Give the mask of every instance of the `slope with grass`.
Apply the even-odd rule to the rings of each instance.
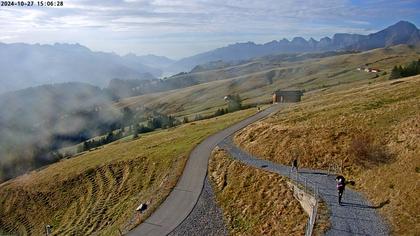
[[[218,205],[223,209],[224,219],[229,231],[230,235],[304,235],[307,216],[301,207],[299,203],[293,196],[293,192],[287,185],[286,178],[251,167],[249,167],[229,157],[228,153],[221,149],[216,149],[209,163],[209,176],[212,182],[213,187]]]
[[[216,146],[220,142],[227,137],[250,124],[255,122],[269,115],[278,111],[281,107],[280,105],[274,105],[249,117],[207,138],[192,150],[181,177],[173,190],[167,198],[157,210],[143,223],[131,231],[128,235],[148,235],[152,236],[159,235],[165,235],[171,233],[187,219],[199,200],[201,194],[206,180],[208,161],[212,151]]]
[[[339,167],[337,171],[342,173],[350,179],[355,180],[357,189],[365,193],[375,206],[380,206],[379,212],[390,222],[394,234],[416,234],[420,233],[418,186],[420,146],[420,75],[403,79],[379,82],[350,88],[343,86],[317,93],[308,94],[302,103],[293,105],[269,119],[254,124],[239,133],[235,139],[240,146],[249,152],[262,158],[283,164],[288,164],[293,157],[297,157],[301,166],[320,169],[327,169],[332,165]]]
[[[304,168],[300,168],[298,173],[290,174],[291,167],[265,160],[261,160],[237,147],[230,138],[219,144],[219,146],[228,152],[235,159],[248,166],[291,178],[294,182],[299,184],[302,190],[309,190],[313,196],[319,196],[320,200],[318,204],[317,213],[315,220],[314,235],[337,235],[341,236],[348,235],[388,235],[389,230],[387,226],[378,214],[376,210],[377,206],[372,204],[368,201],[358,192],[347,188],[343,199],[342,204],[338,204],[335,176],[330,174],[326,171]],[[301,194],[297,193],[298,197]]]
[[[278,58],[274,56],[261,58],[248,63],[221,69],[201,72],[204,79],[207,74],[210,80],[203,80],[200,84],[185,88],[124,99],[117,104],[118,108],[127,106],[133,108],[145,106],[166,114],[173,114],[177,116],[186,116],[197,113],[211,114],[224,104],[223,97],[229,94],[240,94],[244,104],[270,101],[273,90],[280,89],[302,89],[308,91],[327,89],[342,84],[366,84],[387,79],[393,65],[407,63],[417,59],[420,52],[420,47],[401,45],[397,46],[383,49],[377,49],[365,52],[339,55],[317,58],[304,58],[297,60],[285,61],[282,57]],[[367,73],[356,69],[365,66],[381,69],[381,73]],[[226,70],[236,72],[226,76]],[[214,81],[213,77],[222,79]]]
[[[246,130],[238,137],[238,141],[250,150],[279,162],[289,162],[287,153],[301,156],[301,162],[306,166],[327,168],[330,162],[340,164],[342,159],[345,173],[356,179],[361,189],[370,191],[369,196],[379,202],[392,201],[381,210],[390,219],[394,213],[400,217],[391,219],[396,232],[403,232],[409,224],[416,225],[412,231],[418,232],[417,191],[407,191],[408,186],[417,186],[415,180],[418,175],[418,159],[412,158],[418,155],[419,77],[387,82],[383,82],[386,76],[356,71],[357,66],[366,65],[388,71],[396,64],[403,64],[418,58],[419,49],[402,45],[390,48],[323,58],[314,58],[301,61],[276,63],[274,59],[262,71],[202,84],[182,89],[130,98],[121,102],[116,106],[147,106],[165,113],[183,116],[201,112],[211,112],[224,105],[223,97],[227,94],[240,93],[246,103],[257,102],[269,99],[271,91],[278,88],[296,88],[308,90],[303,103],[282,112],[269,122],[262,122]],[[119,141],[80,156],[54,164],[42,170],[36,171],[0,185],[0,231],[28,234],[41,234],[45,224],[53,225],[55,234],[87,234],[95,232],[102,234],[116,234],[120,231],[125,232],[146,218],[170,192],[183,168],[188,152],[205,137],[254,112],[242,111],[206,121],[192,123],[173,129],[146,135],[135,141]],[[149,202],[149,208],[145,215],[137,215],[134,210],[140,202]],[[372,183],[369,177],[381,174],[384,169],[391,172]],[[398,184],[396,176],[407,178],[406,184]],[[253,150],[253,144],[260,144],[262,148]],[[360,131],[366,131],[362,136],[355,136]],[[279,134],[288,138],[279,140]],[[401,169],[414,170],[406,173]],[[251,66],[259,67],[258,63]]]
[[[35,171],[4,183],[0,185],[0,232],[9,233],[16,233],[20,235],[42,235],[45,224],[53,225],[53,235],[85,235],[96,233],[103,235],[118,235],[127,231],[147,218],[169,193],[176,183],[182,171],[191,149],[206,137],[254,113],[253,109],[228,114],[220,117],[198,122],[191,123],[175,128],[145,135],[135,140],[122,140],[107,145],[100,149],[86,153],[82,155],[53,164],[41,170]],[[147,202],[149,206],[145,214],[137,214],[135,209],[139,204]]]

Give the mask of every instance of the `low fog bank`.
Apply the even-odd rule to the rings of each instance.
[[[0,95],[0,183],[34,169],[56,162],[61,159],[70,157],[77,153],[90,150],[129,135],[135,136],[161,128],[169,128],[180,124],[181,122],[175,118],[140,105],[133,107],[120,107],[114,102],[121,98],[110,89],[103,89],[84,83],[71,82],[67,83],[39,86]]]
[[[150,75],[157,77],[162,76],[162,69],[158,66],[164,66],[172,62],[170,59],[151,55],[145,56],[138,56],[131,54],[123,57],[113,53],[94,52],[87,48],[78,44],[61,44],[47,45],[33,44],[35,45],[20,43],[8,44],[0,43],[0,69],[1,73],[0,80],[0,94],[7,92],[45,84],[72,82],[80,82],[89,83],[96,86],[106,87],[111,79],[115,78],[132,79],[141,79]]]
[[[112,97],[105,91],[97,87],[81,83],[67,83],[63,84],[46,85],[4,94],[0,96],[0,181],[14,177],[27,171],[56,161],[63,157],[56,151],[62,147],[82,142],[94,136],[100,135],[117,128],[122,115],[121,111],[114,109]]]

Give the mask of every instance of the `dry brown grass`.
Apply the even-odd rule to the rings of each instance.
[[[385,204],[389,201],[389,205],[384,206],[381,211],[389,220],[392,225],[393,231],[395,235],[420,235],[420,185],[419,181],[420,173],[420,115],[407,120],[396,126],[393,130],[393,138],[388,145],[390,150],[396,155],[396,160],[393,164],[383,165],[363,171],[358,178],[360,187],[376,205]]]
[[[321,92],[308,95],[302,103],[292,105],[269,119],[254,124],[239,133],[234,141],[255,155],[288,165],[293,155],[299,155],[300,166],[327,169],[330,163],[334,163],[342,167],[344,173],[348,178],[356,180],[356,187],[363,191],[376,205],[381,206],[380,211],[390,222],[394,234],[418,235],[420,224],[419,178],[420,158],[420,75],[396,81],[387,81],[340,90]]]
[[[45,224],[53,225],[53,235],[88,235],[92,234],[107,235],[118,235],[144,220],[165,198],[176,183],[181,173],[190,150],[204,138],[254,113],[256,109],[250,109],[199,122],[191,123],[172,129],[151,133],[133,141],[117,141],[97,150],[89,152],[77,157],[59,162],[49,166],[42,170],[36,171],[4,183],[0,185],[0,233],[16,233],[20,235],[42,235]],[[149,202],[149,207],[145,214],[141,215],[135,212],[135,208],[142,202]]]
[[[278,89],[303,89],[307,91],[326,89],[333,90],[338,84],[347,84],[351,87],[355,84],[366,84],[379,80],[386,80],[394,64],[404,64],[418,59],[420,47],[411,48],[405,45],[400,45],[385,49],[377,49],[365,52],[322,58],[308,59],[303,61],[279,62],[275,61],[271,62],[263,59],[244,65],[235,66],[213,71],[200,72],[200,75],[190,73],[187,77],[197,78],[198,75],[200,81],[212,81],[189,87],[158,93],[150,94],[124,99],[118,103],[116,107],[131,107],[144,106],[166,114],[172,114],[179,117],[199,113],[206,115],[214,113],[219,108],[225,105],[223,97],[229,94],[240,94],[244,104],[261,102],[271,100],[271,93]],[[387,71],[388,75],[377,74],[357,71],[356,68],[365,65]],[[271,72],[275,75],[270,83],[266,78]]]
[[[215,192],[217,201],[223,211],[225,221],[231,235],[304,235],[305,227],[307,220],[307,216],[301,207],[299,203],[293,196],[293,192],[288,187],[285,178],[278,175],[243,165],[239,162],[231,159],[225,151],[216,149],[214,152],[209,164],[209,176]]]

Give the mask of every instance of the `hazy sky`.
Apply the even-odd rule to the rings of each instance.
[[[408,20],[419,26],[420,20],[420,0],[354,0],[265,0],[108,0],[63,0],[64,7],[4,7],[0,7],[0,42],[53,43],[57,42],[80,43],[94,50],[124,54],[131,52],[141,55],[150,53],[175,58],[187,56],[232,43],[252,41],[260,43],[298,36],[320,38],[338,32],[367,34],[379,30],[400,20]]]

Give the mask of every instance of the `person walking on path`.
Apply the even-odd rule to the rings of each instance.
[[[291,170],[292,173],[295,168],[296,172],[298,172],[298,161],[296,157],[294,160],[293,158]]]
[[[346,181],[344,177],[340,175],[339,174],[336,178],[337,185],[338,197],[338,202],[341,206],[342,201],[342,197],[345,189]]]

